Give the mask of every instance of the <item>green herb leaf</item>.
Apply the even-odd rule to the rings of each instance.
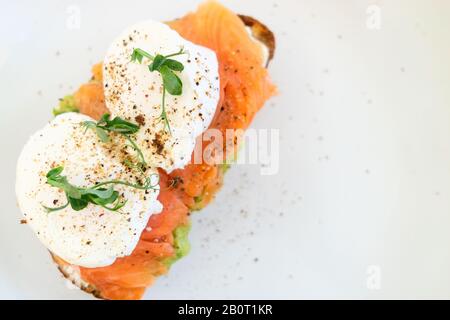
[[[56,167],[48,172],[47,175],[47,183],[64,191],[68,197],[74,198],[76,199],[80,199],[82,195],[80,191],[75,187],[70,184],[65,176],[61,176],[60,174],[63,170],[63,167]]]
[[[71,206],[73,210],[78,211],[82,210],[82,209],[86,208],[89,202],[88,200],[84,198],[78,199],[70,197],[68,199]]]
[[[105,205],[113,203],[119,198],[119,193],[116,191],[112,190],[111,195],[110,195],[107,197],[101,197],[91,194],[88,195],[88,197],[91,201],[92,202],[98,205],[104,206]]]
[[[103,129],[99,127],[96,127],[95,130],[97,134],[97,135],[100,139],[100,140],[105,143],[110,141],[109,136],[106,130]]]
[[[166,59],[164,65],[165,65],[169,68],[174,71],[178,71],[180,72],[184,70],[184,65],[180,62],[176,60],[170,59]]]
[[[102,127],[97,125],[97,123],[93,121],[86,121],[82,123],[82,126],[86,128],[85,132],[90,129],[95,130],[96,133],[102,142],[109,142],[110,139],[109,138],[108,132]]]
[[[180,62],[176,60],[170,59],[159,54],[157,55],[156,55],[153,61],[148,67],[151,72],[156,71],[160,71],[160,70],[163,65],[174,71],[183,71],[184,69],[184,65]]]
[[[52,208],[44,206],[43,206],[45,210],[49,213],[57,211],[64,209],[70,204],[69,201],[64,205],[59,207]]]
[[[133,51],[131,59],[132,62],[138,61],[140,64],[142,61],[143,57],[147,57],[148,59],[153,60],[154,57],[143,50],[138,48],[135,48]]]
[[[160,73],[162,77],[164,86],[168,93],[172,95],[181,95],[182,93],[182,83],[179,77],[171,70],[166,65],[162,65],[160,69]]]
[[[152,63],[148,66],[150,71],[152,72],[156,70],[158,70],[158,72],[160,68],[164,63],[166,59],[165,58],[165,57],[159,54],[155,56]]]
[[[161,105],[162,110],[159,118],[164,122],[165,128],[169,128],[168,129],[171,134],[171,129],[169,121],[167,117],[167,115],[165,107],[165,102],[166,90],[164,85],[163,86],[162,102]]]
[[[108,113],[106,113],[102,115],[100,119],[96,124],[97,125],[106,125],[108,122],[110,118],[110,114]]]
[[[110,120],[110,115],[108,114],[104,114],[96,125],[98,127],[111,132],[115,132],[127,134],[132,134],[136,133],[139,129],[139,125],[129,122],[119,117],[116,117],[112,120]]]
[[[64,167],[60,166],[54,168],[49,171],[48,172],[46,176],[48,178],[53,178],[60,175],[64,169]]]
[[[116,201],[116,205],[115,203],[114,207],[102,206],[106,209],[112,211],[117,211],[119,210],[126,205],[127,201],[128,200],[126,200],[122,202],[120,201]]]
[[[136,61],[141,63],[144,56],[152,60],[152,63],[147,66],[150,72],[156,71],[160,73],[163,81],[162,110],[160,118],[164,123],[165,127],[171,132],[170,126],[165,109],[165,95],[166,91],[172,95],[182,95],[182,82],[178,75],[175,74],[174,71],[180,72],[184,70],[184,65],[178,61],[170,58],[178,55],[187,54],[182,47],[178,52],[164,56],[160,54],[156,54],[154,57],[142,49],[134,48],[131,59],[132,63]]]
[[[67,203],[66,205],[54,208],[43,206],[47,212],[52,212],[64,209],[70,204],[73,210],[79,211],[87,207],[89,203],[100,206],[108,210],[117,211],[125,205],[127,201],[122,201],[118,191],[114,190],[114,185],[125,185],[134,188],[143,190],[156,189],[159,183],[152,184],[151,176],[146,179],[144,185],[130,183],[125,181],[117,180],[106,181],[87,188],[76,187],[68,182],[67,177],[61,175],[64,167],[60,166],[52,169],[47,173],[47,183],[64,191],[67,199]],[[109,185],[108,189],[103,187]],[[112,207],[109,206],[111,203]]]
[[[132,54],[131,61],[134,62],[138,61],[140,63],[142,62],[143,56],[139,54],[134,50]]]
[[[85,126],[86,132],[89,129],[94,129],[97,125],[97,123],[93,121],[85,121],[81,124],[84,128]]]
[[[113,195],[114,191],[112,186],[109,186],[111,187],[107,189],[103,188],[99,188],[97,189],[91,188],[85,189],[81,191],[82,195],[87,195],[92,196],[90,195],[100,198],[105,199],[109,198]]]

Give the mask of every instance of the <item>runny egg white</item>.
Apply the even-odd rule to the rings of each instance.
[[[23,149],[17,164],[16,191],[19,206],[27,222],[47,248],[59,257],[72,264],[85,267],[98,267],[110,265],[119,257],[130,255],[137,243],[143,230],[146,226],[150,216],[161,211],[162,207],[157,198],[159,192],[157,188],[148,190],[141,190],[122,185],[115,185],[114,189],[120,193],[127,202],[119,212],[114,212],[92,204],[80,211],[75,211],[69,206],[62,210],[47,213],[44,206],[52,208],[66,204],[66,197],[63,191],[46,183],[46,175],[49,170],[58,166],[64,166],[63,174],[70,183],[79,187],[88,187],[100,182],[116,179],[131,182],[135,182],[140,179],[137,173],[132,172],[130,168],[123,165],[116,152],[112,152],[108,143],[101,142],[93,130],[86,130],[81,125],[82,121],[93,120],[90,117],[75,113],[67,113],[57,117],[31,137]],[[146,175],[150,175],[157,171],[148,169]]]
[[[152,21],[145,21],[129,27],[112,43],[104,60],[103,70],[104,88],[106,105],[113,116],[119,116],[129,121],[137,121],[142,125],[142,129],[137,134],[137,143],[142,149],[148,163],[152,166],[159,167],[169,172],[175,169],[182,168],[190,161],[197,137],[207,129],[213,118],[219,99],[219,77],[217,57],[213,51],[207,48],[196,45],[184,39],[176,32],[163,23]],[[183,49],[188,53],[171,58],[181,62],[184,66],[184,70],[176,73],[182,81],[182,95],[178,96],[166,95],[165,106],[171,132],[164,128],[164,122],[159,119],[162,109],[162,78],[157,71],[150,72],[148,66],[152,61],[144,57],[141,64],[130,60],[135,47],[144,50],[153,56],[157,54],[166,55],[173,54]]]

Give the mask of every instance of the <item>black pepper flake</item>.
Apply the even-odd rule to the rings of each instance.
[[[135,120],[139,125],[144,126],[145,124],[145,119],[144,115],[141,114],[137,116],[136,115]]]
[[[178,176],[177,176],[173,177],[173,178],[169,180],[169,187],[176,188],[177,188],[179,184],[183,184],[184,182],[182,178]]]
[[[163,152],[164,148],[164,141],[163,143],[161,135],[157,134],[156,134],[154,139],[152,139],[152,143],[155,148],[156,146],[156,151],[159,155],[160,154]]]

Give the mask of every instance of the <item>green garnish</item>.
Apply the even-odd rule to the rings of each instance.
[[[49,170],[46,176],[48,184],[64,191],[68,202],[62,206],[54,208],[43,206],[48,212],[54,212],[65,208],[70,204],[73,210],[79,211],[87,207],[89,203],[100,206],[111,211],[117,211],[123,207],[127,202],[127,199],[124,202],[118,191],[114,190],[114,185],[125,185],[137,189],[144,190],[155,189],[159,183],[152,184],[151,177],[146,179],[144,184],[135,184],[120,180],[112,180],[98,183],[91,187],[83,188],[72,185],[68,180],[66,176],[60,175],[64,169],[62,165]]]
[[[181,62],[169,58],[187,53],[181,48],[178,52],[164,56],[158,53],[154,56],[139,48],[134,48],[131,58],[131,62],[135,62],[142,63],[144,56],[153,62],[147,66],[150,72],[157,71],[162,76],[163,84],[162,105],[161,103],[162,110],[159,118],[164,122],[165,127],[171,132],[170,124],[167,115],[165,107],[165,99],[166,91],[172,95],[178,96],[182,94],[182,82],[178,75],[174,72],[180,72],[184,70],[184,66]]]
[[[109,140],[108,132],[115,132],[123,134],[132,134],[136,133],[139,129],[139,125],[129,122],[124,120],[119,117],[115,117],[112,121],[109,114],[104,114],[98,122],[91,121],[87,121],[83,122],[83,126],[87,129],[95,129],[98,135],[103,142],[108,142]]]
[[[85,130],[91,129],[95,131],[102,142],[110,142],[109,132],[115,132],[122,135],[130,144],[131,146],[136,152],[138,156],[141,169],[147,166],[144,156],[142,152],[130,135],[135,134],[139,129],[139,125],[124,120],[119,117],[115,117],[114,119],[110,120],[110,114],[104,114],[98,122],[90,121],[86,121],[81,124],[87,129]]]
[[[60,100],[59,104],[57,107],[53,109],[53,115],[55,116],[59,115],[63,113],[72,112],[77,112],[79,111],[75,103],[74,97],[72,95],[68,95],[61,99]]]

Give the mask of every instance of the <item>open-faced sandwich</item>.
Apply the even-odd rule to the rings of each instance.
[[[200,5],[197,11],[170,22],[143,21],[128,28],[112,42],[103,62],[94,66],[92,78],[72,95],[65,97],[54,111],[55,118],[29,139],[20,156],[17,167],[16,193],[23,218],[50,252],[60,271],[77,286],[99,298],[110,299],[139,299],[158,276],[166,273],[172,264],[188,252],[189,213],[207,206],[221,186],[227,166],[224,162],[235,154],[239,140],[234,137],[218,144],[203,138],[208,129],[223,133],[228,129],[241,130],[247,128],[256,113],[275,92],[266,68],[274,54],[275,42],[272,32],[255,18],[235,14],[213,0]],[[199,150],[200,158],[193,159]]]

